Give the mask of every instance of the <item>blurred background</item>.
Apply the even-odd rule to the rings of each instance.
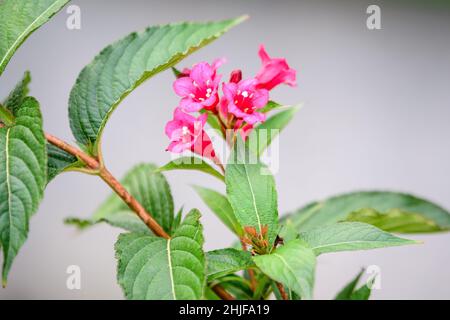
[[[191,0],[163,1],[73,0],[81,9],[81,30],[69,30],[66,26],[67,14],[65,9],[28,39],[13,58],[0,80],[0,97],[4,98],[27,69],[32,72],[31,94],[41,102],[46,131],[72,142],[67,107],[69,93],[80,71],[103,47],[133,31],[143,29],[149,25],[186,20],[214,20],[249,14],[251,19],[182,62],[180,67],[225,56],[229,62],[220,70],[225,74],[241,66],[245,78],[254,75],[261,65],[256,52],[262,42],[272,56],[285,56],[292,67],[298,70],[298,88],[281,87],[274,90],[272,97],[277,101],[288,104],[304,102],[304,107],[280,137],[280,166],[276,176],[280,213],[292,211],[310,201],[358,189],[369,190],[376,189],[402,191],[422,196],[450,209],[450,5],[448,1],[333,1]],[[16,259],[11,272],[7,289],[0,289],[0,299],[123,299],[121,289],[116,283],[116,266],[113,245],[120,230],[102,224],[82,232],[62,224],[66,216],[88,217],[111,191],[96,177],[67,172],[49,184],[39,210],[31,221],[29,238]],[[373,292],[374,299],[450,299],[449,243],[450,233],[413,237],[426,243],[420,245],[361,252],[331,254],[320,257],[316,277],[315,299],[329,299],[364,266],[377,265],[381,271],[381,289]],[[111,171],[119,178],[134,164],[141,162],[166,163],[171,157],[164,151],[168,143],[163,130],[179,100],[172,91],[173,76],[170,71],[150,79],[126,98],[109,121],[103,139],[104,156]],[[198,207],[203,213],[207,249],[221,248],[232,243],[232,235],[204,205],[189,185],[194,183],[223,190],[223,186],[212,178],[200,173],[180,171],[167,173],[177,206]],[[381,7],[381,30],[368,30],[366,9],[371,3]],[[66,289],[67,268],[70,264],[81,267],[81,290]]]

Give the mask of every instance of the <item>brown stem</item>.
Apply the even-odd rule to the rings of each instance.
[[[255,274],[253,269],[248,269],[248,274],[250,278],[250,284],[252,291],[255,291],[257,286],[257,282],[255,276]]]
[[[218,285],[213,286],[212,289],[216,294],[217,295],[223,300],[235,300],[235,298],[224,289],[224,288],[217,284]]]
[[[69,153],[75,156],[87,165],[88,168],[97,172],[98,174],[128,206],[131,210],[135,212],[138,216],[153,232],[157,236],[169,239],[170,237],[158,223],[128,191],[123,186],[104,166],[102,166],[98,160],[88,155],[81,150],[49,134],[45,134],[48,142]]]
[[[79,149],[50,134],[45,133],[45,135],[48,142],[80,159],[91,170],[95,171],[116,193],[128,206],[131,210],[135,212],[144,223],[152,230],[155,235],[166,239],[170,239],[170,237],[152,216],[145,209],[124,187],[98,160],[90,156]],[[221,298],[225,300],[234,300],[234,297],[229,294],[226,290],[219,285],[215,285],[213,288],[214,292]],[[0,123],[0,127],[2,127],[3,123]]]
[[[282,284],[278,282],[276,282],[276,285],[281,295],[283,300],[289,300],[288,296]]]
[[[46,133],[45,136],[48,142],[61,149],[67,152],[76,157],[86,164],[91,170],[100,170],[100,163],[94,158],[88,155],[81,150],[69,144],[50,134]]]
[[[105,181],[127,205],[131,210],[135,212],[144,223],[151,229],[154,234],[158,236],[166,239],[170,239],[170,237],[158,223],[143,207],[123,186],[107,169],[103,167],[100,169],[99,174],[103,181]]]

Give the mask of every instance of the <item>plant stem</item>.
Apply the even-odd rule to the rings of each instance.
[[[213,286],[212,289],[222,300],[235,300],[235,298],[224,289],[224,288],[217,284],[218,285]]]
[[[81,150],[50,134],[46,133],[45,135],[48,142],[76,157],[84,163],[85,163],[88,168],[94,172],[113,189],[116,193],[128,206],[131,210],[135,212],[142,221],[152,230],[155,235],[166,239],[170,239],[170,237],[152,216],[125,188],[106,168],[103,164],[93,157],[90,156]],[[234,297],[227,292],[224,288],[219,285],[215,285],[212,289],[222,300],[234,300]],[[2,123],[0,123],[0,127],[4,127]]]
[[[88,155],[78,148],[72,146],[56,137],[49,134],[45,134],[48,142],[69,153],[75,156],[87,165],[89,169],[90,169],[97,173],[101,179],[107,183],[111,188],[127,205],[131,210],[135,212],[138,216],[152,231],[155,235],[169,240],[170,237],[152,216],[143,207],[104,166],[102,166],[98,160]]]
[[[86,164],[89,169],[94,170],[99,170],[100,168],[100,163],[94,158],[88,155],[81,150],[52,135],[47,133],[46,132],[45,136],[48,142],[57,147],[76,157],[84,163]]]
[[[158,223],[143,207],[123,186],[105,167],[100,169],[99,174],[103,181],[105,181],[127,205],[131,210],[135,212],[144,223],[151,229],[154,234],[158,236],[166,239],[170,239],[170,237]]]
[[[280,293],[283,300],[289,300],[288,297],[288,296],[282,284],[278,282],[276,282],[276,285]]]

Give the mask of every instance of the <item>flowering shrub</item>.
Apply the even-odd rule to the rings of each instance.
[[[215,117],[220,126],[224,135],[226,129],[231,129],[235,132],[239,132],[244,140],[251,132],[255,125],[266,120],[266,114],[258,111],[266,106],[269,101],[269,90],[284,83],[294,87],[296,83],[296,71],[290,68],[285,59],[270,59],[263,45],[259,51],[263,66],[255,77],[242,80],[242,70],[236,70],[231,73],[229,83],[223,82],[220,87],[221,75],[217,73],[217,69],[224,63],[226,59],[218,59],[211,65],[206,62],[197,63],[190,69],[186,68],[181,72],[175,70],[177,77],[173,85],[175,93],[181,97],[180,103],[174,112],[173,120],[169,121],[166,126],[166,133],[171,142],[167,150],[176,153],[180,153],[187,150],[210,159],[217,163],[221,162],[216,158],[215,152],[211,144],[211,140],[204,130],[207,117]],[[196,118],[188,114],[198,112],[203,114]],[[219,96],[219,87],[222,88],[223,96]],[[207,148],[209,152],[205,154]]]
[[[389,192],[355,192],[308,204],[294,212],[281,216],[278,211],[278,198],[274,178],[261,156],[274,137],[258,134],[266,130],[275,131],[275,135],[287,125],[298,108],[284,106],[269,99],[270,91],[282,84],[296,86],[296,73],[283,58],[271,58],[262,45],[259,50],[262,65],[256,76],[243,79],[242,70],[234,70],[225,82],[219,70],[224,60],[197,63],[190,69],[174,70],[177,76],[172,89],[181,98],[164,130],[170,141],[167,151],[177,154],[189,152],[187,156],[172,161],[161,167],[150,164],[140,164],[131,169],[120,183],[106,167],[101,148],[102,133],[113,111],[128,94],[150,77],[174,66],[189,54],[211,42],[242,21],[243,17],[216,22],[171,24],[151,27],[139,33],[133,33],[102,50],[80,73],[70,94],[69,105],[70,125],[77,147],[43,131],[39,102],[28,95],[29,72],[0,106],[0,246],[3,253],[3,283],[4,287],[13,261],[27,237],[30,217],[36,212],[48,183],[62,172],[74,171],[94,175],[103,180],[114,192],[89,219],[71,218],[65,221],[82,229],[98,223],[106,223],[124,230],[115,244],[118,281],[127,299],[310,299],[313,295],[316,256],[337,251],[363,250],[417,243],[392,234],[446,231],[450,228],[450,213],[429,201],[406,194]],[[204,238],[200,212],[196,208],[184,213],[182,208],[176,211],[170,188],[162,172],[181,169],[194,170],[211,175],[225,183],[226,194],[199,186],[193,187],[211,211],[204,214],[216,214],[235,235],[235,245],[207,252],[203,250]],[[66,4],[68,0],[35,0],[32,5],[25,0],[5,0],[0,3],[0,30],[7,35],[0,44],[0,76],[20,43]],[[335,298],[340,299],[369,299],[371,280],[358,288],[360,274]],[[209,125],[218,131],[232,152],[225,162],[221,160],[206,129]],[[257,144],[252,144],[255,135]]]

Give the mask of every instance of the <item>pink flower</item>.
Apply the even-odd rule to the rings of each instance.
[[[233,114],[237,119],[242,119],[249,124],[252,125],[258,122],[265,121],[265,114],[257,112],[257,110],[262,108],[267,104],[269,97],[268,90],[264,89],[256,89],[258,82],[256,79],[252,78],[253,79],[242,80],[237,83],[223,83],[223,92],[224,94],[221,103],[221,113],[225,115],[229,113]]]
[[[263,45],[261,45],[258,53],[262,61],[262,67],[256,76],[259,83],[256,88],[263,88],[269,90],[280,84],[284,83],[292,86],[296,86],[296,71],[293,69],[291,69],[284,58],[270,58],[265,49]]]
[[[166,124],[165,131],[171,142],[166,150],[175,153],[181,153],[186,150],[189,150],[200,155],[211,159],[215,159],[215,153],[210,138],[203,129],[207,119],[207,114],[203,114],[196,118],[184,112],[179,108],[175,108],[173,119]]]
[[[188,112],[195,112],[204,108],[208,110],[214,110],[219,101],[218,92],[218,88],[221,76],[216,73],[218,67],[224,63],[224,59],[218,59],[211,65],[206,62],[201,62],[193,66],[192,70],[184,69],[180,77],[174,82],[173,87],[176,94],[182,97],[179,107]]]

